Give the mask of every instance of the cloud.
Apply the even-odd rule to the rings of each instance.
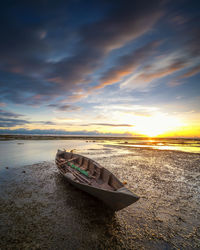
[[[187,67],[188,63],[187,59],[185,59],[175,56],[177,55],[173,55],[170,57],[169,55],[169,59],[163,60],[161,57],[161,60],[154,60],[150,66],[149,64],[144,67],[138,72],[132,75],[131,77],[121,84],[121,88],[126,87],[124,88],[137,89],[143,90],[141,89],[148,90],[149,86],[153,86],[151,83],[161,78],[163,78],[171,75]],[[170,82],[171,86],[176,85],[174,84],[178,85],[177,81],[172,81]]]
[[[30,124],[37,124],[52,125],[56,125],[56,123],[51,121],[30,121],[22,119],[15,119],[23,116],[25,115],[14,113],[15,112],[10,112],[0,109],[0,127],[13,127],[21,125]]]
[[[135,125],[125,124],[117,124],[103,123],[88,123],[90,124],[79,125],[82,126],[94,126],[92,125],[97,126],[101,126],[116,127],[132,127]]]
[[[185,28],[183,32],[183,36],[187,37],[187,39],[185,42],[185,48],[186,50],[193,60],[198,57],[200,56],[200,36],[199,27],[200,17],[198,16],[199,17],[194,16],[194,19],[193,17]]]
[[[0,84],[0,98],[5,101],[11,101],[18,104],[23,104],[23,103],[27,104],[32,105],[43,103],[53,99],[54,98],[58,97],[58,94],[56,88],[52,83],[44,82],[43,80],[39,79],[35,79],[32,77],[16,74],[0,71],[1,75]]]
[[[178,14],[174,16],[170,19],[170,23],[171,21],[174,26],[174,24],[177,25],[182,25],[186,23],[188,21],[187,18],[183,17],[185,16],[179,15]]]
[[[2,4],[0,19],[1,33],[0,58],[0,69],[4,74],[5,77],[0,81],[1,86],[0,93],[3,100],[9,100],[15,103],[24,103],[33,105],[50,101],[65,92],[65,97],[71,97],[73,92],[81,87],[77,84],[87,84],[91,82],[88,77],[97,69],[101,66],[103,61],[109,54],[113,50],[124,46],[129,42],[141,36],[150,30],[162,15],[162,5],[160,1],[154,0],[150,2],[145,0],[135,1],[120,1],[110,3],[115,7],[110,9],[110,4],[104,3],[101,15],[92,22],[87,20],[88,16],[85,13],[85,23],[80,22],[79,11],[71,11],[74,1],[62,1],[58,3],[48,2],[48,6],[42,2],[29,1],[29,4],[23,0],[20,4]],[[83,4],[79,2],[76,7],[81,9]],[[77,24],[68,21],[77,19]],[[85,96],[78,95],[80,99]],[[38,17],[43,17],[39,21]]]
[[[0,109],[0,116],[6,117],[10,117],[17,118],[23,116],[22,114],[18,114],[13,112],[10,112]]]
[[[102,74],[101,78],[100,79],[100,84],[96,85],[89,90],[93,90],[102,88],[108,85],[111,85],[121,80],[126,76],[132,73],[143,63],[155,52],[155,49],[159,44],[158,40],[153,42],[151,42],[140,48],[120,57],[117,62],[116,65],[111,68]]]
[[[30,123],[29,121],[17,119],[3,118],[0,117],[0,127],[13,127],[21,125],[29,124]]]
[[[82,109],[79,107],[67,104],[63,105],[57,104],[49,104],[48,107],[56,108],[56,110],[61,111],[78,111]]]
[[[181,85],[183,82],[179,80],[186,78],[188,78],[200,73],[200,65],[196,65],[198,66],[195,66],[191,68],[185,73],[182,74],[178,76],[167,84],[172,87],[173,87]]]
[[[72,103],[80,101],[80,100],[88,97],[89,93],[85,93],[87,92],[83,93],[72,93],[72,95],[69,95],[66,99],[66,101],[64,98],[63,102],[69,101],[68,102]]]
[[[81,42],[88,45],[90,48],[94,48],[99,51],[109,51],[118,48],[122,46],[127,42],[140,36],[149,30],[162,15],[161,6],[161,2],[154,0],[150,2],[141,0],[143,1],[126,1],[126,5],[123,0],[115,2],[115,8],[112,9],[104,19],[91,25],[83,27],[82,31],[81,29],[82,38]]]
[[[50,121],[35,121],[30,123],[34,123],[47,125],[58,125],[54,122]]]
[[[195,75],[200,73],[200,65],[198,65],[194,67],[189,70],[185,73],[179,76],[178,75],[178,79],[181,79],[191,77]]]
[[[0,134],[17,134],[24,135],[29,134],[36,135],[34,134],[43,135],[56,135],[60,136],[65,135],[71,136],[75,135],[84,136],[131,136],[131,134],[127,132],[128,133],[103,133],[96,131],[89,131],[85,130],[79,131],[68,131],[64,130],[46,129],[48,130],[36,129],[31,130],[25,129],[16,129],[12,130],[8,129],[0,129]]]
[[[0,127],[14,127],[18,125],[24,125],[29,123],[29,121],[20,119],[14,119],[17,118],[24,116],[25,115],[15,113],[0,109]]]
[[[168,66],[164,68],[154,70],[147,72],[139,74],[135,80],[137,81],[137,80],[141,81],[150,82],[157,79],[165,77],[172,74],[177,71],[181,70],[182,69],[187,65],[185,61],[183,60],[176,60],[173,62]]]
[[[171,80],[173,81],[168,82],[168,86],[173,87],[175,87],[181,85],[182,83],[176,79],[175,80]]]
[[[138,112],[151,112],[158,111],[159,109],[158,107],[152,106],[137,105],[129,104],[112,104],[106,105],[108,104],[104,104],[100,105],[94,106],[95,107],[93,108],[98,110],[98,112],[106,110],[110,113],[114,111],[120,111],[130,113],[134,111]]]
[[[80,45],[75,55],[69,58],[63,60],[54,65],[55,69],[52,74],[51,79],[58,84],[67,87],[73,87],[70,85],[74,84],[87,82],[87,76],[100,66],[100,63],[111,50],[124,46],[127,42],[137,38],[149,30],[162,15],[160,1],[151,1],[151,5],[146,1],[127,1],[125,5],[123,1],[118,1],[116,4],[116,8],[113,8],[104,19],[83,27],[80,31]]]

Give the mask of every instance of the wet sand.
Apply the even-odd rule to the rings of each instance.
[[[128,154],[112,154],[112,147],[106,146],[103,156],[101,150],[89,150],[85,155],[97,161],[111,171],[122,181],[127,181],[127,187],[140,196],[139,201],[120,211],[113,213],[99,201],[85,193],[76,189],[69,184],[59,174],[53,161],[13,169],[9,168],[1,171],[0,176],[0,249],[196,249],[200,248],[200,154],[137,148],[130,149]]]

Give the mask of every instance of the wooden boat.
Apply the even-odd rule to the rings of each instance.
[[[76,187],[96,197],[101,200],[111,208],[112,210],[117,211],[122,209],[137,201],[139,197],[126,188],[112,173],[93,160],[83,156],[69,152],[58,150],[55,161],[59,171],[67,180],[70,183]]]

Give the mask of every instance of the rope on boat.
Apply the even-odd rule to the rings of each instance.
[[[89,177],[89,176],[88,172],[76,166],[72,163],[68,162],[67,165],[77,170],[84,175],[88,177]]]
[[[87,175],[85,176],[89,177],[89,174],[85,171],[79,168],[73,164],[68,162],[71,160],[75,160],[73,159],[71,159],[67,161],[62,162],[58,162],[60,161],[56,159],[56,163],[60,166],[62,166],[67,165],[71,167],[72,169],[71,169],[68,166],[67,170],[75,176],[75,178],[77,178],[80,182],[85,183],[85,182],[90,185],[91,185],[91,182],[83,176],[80,175],[80,174],[81,173],[84,175]],[[73,171],[75,170],[77,170],[79,171],[78,172],[75,171]]]
[[[90,185],[91,185],[91,182],[79,174],[74,172],[74,171],[68,168],[68,171],[73,174],[75,178],[79,180],[81,183],[85,183],[85,182]]]

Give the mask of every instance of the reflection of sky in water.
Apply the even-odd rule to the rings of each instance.
[[[22,140],[0,141],[0,168],[10,167],[14,167],[32,164],[37,163],[44,161],[49,161],[54,160],[57,149],[65,149],[68,151],[76,148],[75,153],[82,154],[91,158],[105,157],[122,154],[126,154],[131,152],[126,147],[131,147],[150,148],[162,150],[178,150],[186,152],[200,153],[200,141],[188,140],[152,140],[144,139],[146,140],[131,139],[126,141],[123,139],[119,139],[117,140],[92,141],[78,140]],[[122,147],[104,147],[107,145],[119,145]]]
[[[82,154],[92,158],[93,155],[101,157],[111,155],[125,153],[129,153],[127,149],[108,148],[98,142],[93,141],[77,140],[12,140],[10,141],[0,141],[0,168],[11,167],[15,167],[19,166],[28,165],[45,161],[50,161],[54,160],[56,155],[57,149],[65,149],[68,151],[75,149],[74,153]]]
[[[200,153],[200,140],[196,140],[190,139],[192,140],[184,139],[132,139],[126,140],[122,139],[124,140],[116,140],[103,142],[108,145],[117,145],[135,148],[133,147],[140,148],[150,148],[164,150],[175,150],[192,153]]]
[[[200,148],[192,146],[178,146],[172,145],[174,146],[170,146],[162,145],[164,146],[158,145],[157,146],[151,145],[127,145],[125,146],[133,147],[137,147],[152,148],[162,150],[175,150],[187,152],[200,153]]]
[[[167,139],[169,140],[163,139],[139,139],[141,140],[136,139],[132,139],[125,141],[126,140],[110,141],[104,142],[107,144],[117,145],[129,147],[149,148],[157,149],[162,150],[173,150],[194,153],[200,153],[200,140],[196,140],[172,139]]]
[[[68,140],[15,140],[13,141],[0,141],[0,166],[3,167],[7,166],[12,167],[23,165],[27,165],[40,162],[43,161],[54,160],[55,156],[56,153],[58,148],[61,149],[71,150],[75,148],[84,148],[85,144],[87,144],[83,141],[73,140],[74,141]]]

